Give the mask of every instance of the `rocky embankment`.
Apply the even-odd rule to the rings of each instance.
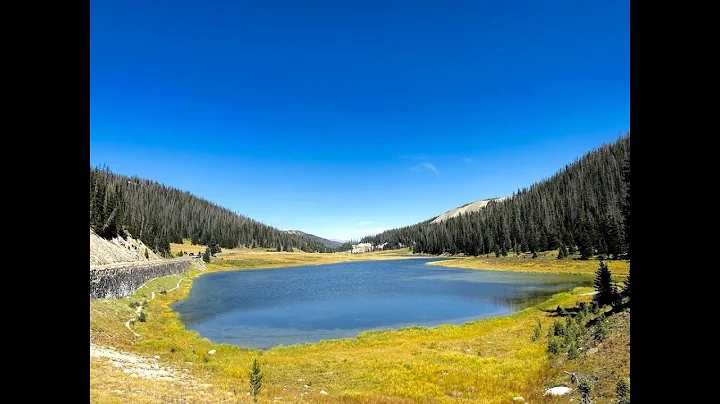
[[[122,263],[90,268],[90,298],[119,298],[129,296],[149,280],[159,277],[176,274],[180,274],[188,270],[196,259],[185,257],[151,262]]]
[[[139,240],[134,238],[130,235],[125,239],[118,237],[111,240],[102,239],[90,228],[90,267],[112,264],[132,262],[140,262],[159,261],[163,259],[155,254],[152,249],[146,246]]]
[[[204,267],[202,261],[196,258],[184,257],[172,259],[163,259],[156,254],[139,240],[133,238],[129,235],[125,239],[118,237],[108,241],[100,237],[90,228],[90,298],[119,298],[129,296],[145,283],[150,280],[159,277],[176,274],[180,274],[186,271],[192,266]]]

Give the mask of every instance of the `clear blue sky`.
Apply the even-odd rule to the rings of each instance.
[[[449,209],[479,199],[504,196],[551,175],[585,153],[629,130],[629,1],[400,1],[345,1],[90,0],[90,165],[107,165],[115,172],[147,178],[187,191],[272,226],[306,231],[326,238],[349,239],[428,219]]]

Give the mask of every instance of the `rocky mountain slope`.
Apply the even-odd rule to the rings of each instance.
[[[127,240],[117,237],[111,240],[106,240],[98,236],[91,228],[90,231],[90,267],[112,264],[134,262],[158,261],[163,259],[153,252],[151,248],[145,246],[141,241],[128,236]]]
[[[501,201],[508,197],[502,197],[500,198],[493,198],[481,200],[476,201],[450,210],[440,215],[433,219],[431,223],[439,223],[453,217],[455,217],[461,214],[465,214],[481,210],[483,208],[492,200]]]

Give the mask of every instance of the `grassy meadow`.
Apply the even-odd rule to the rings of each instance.
[[[377,403],[439,403],[462,402],[485,403],[512,403],[514,397],[521,396],[531,402],[567,402],[567,398],[551,399],[542,397],[543,390],[563,381],[563,367],[546,354],[546,339],[532,340],[533,331],[539,321],[546,330],[554,321],[549,312],[559,305],[568,306],[591,299],[591,288],[577,288],[571,292],[558,294],[546,302],[509,316],[431,328],[411,327],[398,330],[364,332],[356,338],[274,348],[264,351],[214,343],[185,328],[171,308],[171,304],[184,298],[191,288],[192,279],[204,273],[227,270],[321,264],[356,260],[403,259],[409,250],[378,252],[354,255],[271,252],[261,249],[223,250],[204,270],[192,269],[181,276],[175,275],[152,280],[129,298],[90,300],[90,342],[97,346],[114,348],[146,358],[158,357],[157,364],[185,376],[177,380],[153,380],[126,373],[106,359],[90,359],[90,401],[94,403],[226,403],[253,402],[249,395],[248,374],[253,358],[259,358],[264,377],[264,385],[259,397],[260,402]],[[492,258],[464,259],[434,264],[471,268],[483,259],[493,263],[491,269],[518,270],[504,260]],[[140,336],[135,336],[124,323],[138,316],[130,304],[146,302],[146,321],[129,325]],[[532,259],[538,272],[557,272],[537,264],[545,262],[557,265],[558,260],[544,258]],[[171,245],[174,251],[194,252],[184,245]],[[594,267],[581,273],[593,273],[599,262],[590,261]],[[615,261],[610,261],[611,271],[616,272]],[[588,359],[590,367],[600,357]],[[629,345],[627,371],[629,376]]]
[[[557,259],[558,251],[539,252],[537,258],[531,258],[531,254],[525,253],[520,255],[510,254],[505,257],[486,256],[472,257],[460,257],[447,260],[429,263],[431,265],[471,269],[528,272],[593,275],[600,264],[598,259],[579,260],[579,254],[561,260]],[[629,273],[629,260],[605,260],[615,277],[622,279]]]

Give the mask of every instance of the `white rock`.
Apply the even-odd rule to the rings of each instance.
[[[562,396],[567,394],[571,392],[572,390],[571,388],[562,386],[557,386],[547,390],[544,394],[546,396],[550,395],[551,396]]]
[[[310,386],[306,384],[303,386],[306,388],[310,388]]]
[[[321,390],[320,393],[321,394],[325,395],[329,394],[324,390]]]
[[[209,355],[214,355],[216,352],[216,350],[214,349],[209,351],[208,352]]]
[[[160,356],[159,355],[155,355],[154,358],[155,359],[160,359]]]
[[[513,400],[515,402],[523,402],[526,400],[521,396],[516,396],[518,397],[514,397]]]
[[[304,381],[302,380],[304,379],[300,378],[296,380],[299,382]]]

